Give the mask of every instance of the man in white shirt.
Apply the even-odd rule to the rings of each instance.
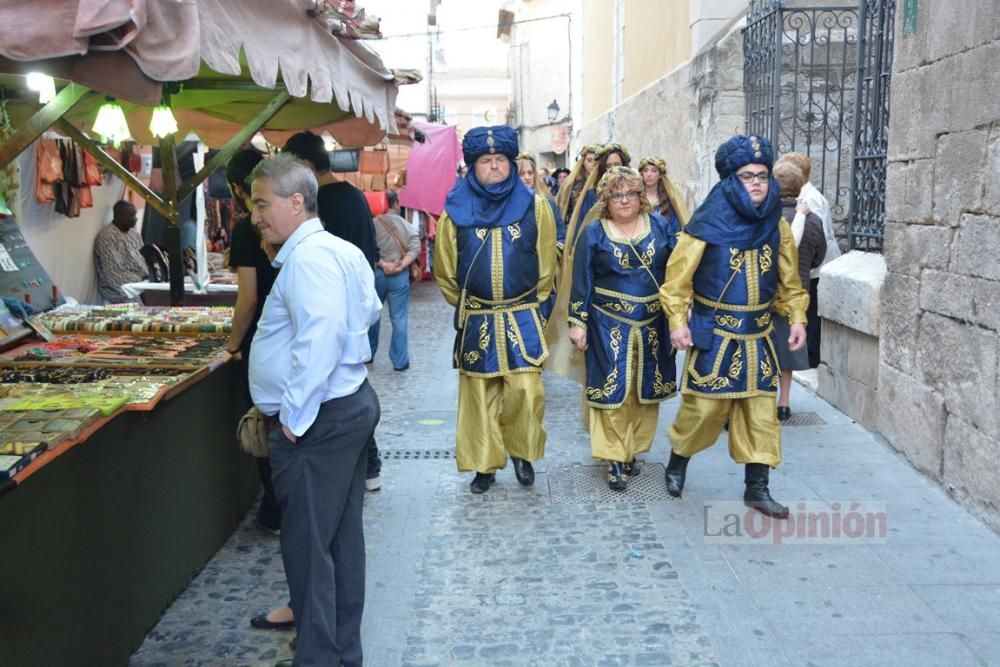
[[[282,155],[262,161],[250,175],[254,208],[252,219],[267,242],[281,248],[273,263],[280,271],[264,306],[250,351],[250,386],[254,403],[264,414],[278,417],[269,437],[273,484],[282,512],[281,548],[298,638],[294,665],[362,665],[360,626],[364,603],[365,553],[362,518],[367,443],[379,419],[379,402],[367,379],[365,363],[370,357],[367,329],[378,317],[381,305],[376,296],[372,269],[360,249],[326,232],[317,216],[317,182],[310,168],[293,156]]]

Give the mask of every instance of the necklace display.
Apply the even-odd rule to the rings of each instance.
[[[626,232],[625,228],[613,220],[609,220],[609,223],[614,230],[616,235],[628,239],[634,239],[640,231],[642,223],[642,219],[641,216],[637,216],[633,222],[630,231]]]

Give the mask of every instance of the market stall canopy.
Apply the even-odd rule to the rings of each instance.
[[[148,132],[150,107],[160,103],[164,83],[180,82],[180,90],[169,97],[181,134],[193,130],[208,146],[221,147],[273,99],[275,89],[284,89],[293,97],[262,127],[263,134],[277,143],[288,133],[306,128],[329,131],[343,146],[371,145],[397,129],[394,110],[397,87],[394,74],[383,65],[378,55],[360,42],[336,38],[327,31],[325,22],[309,17],[312,0],[202,0],[194,1],[112,0],[16,0],[0,7],[0,83],[14,90],[23,89],[23,79],[10,77],[36,71],[75,82],[121,101],[135,139],[141,143],[156,144]],[[88,130],[102,101],[98,96],[88,96],[65,115],[75,125]],[[8,105],[15,124],[37,110],[37,104]]]

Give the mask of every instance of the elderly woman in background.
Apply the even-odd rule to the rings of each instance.
[[[669,344],[669,332],[658,301],[658,291],[665,278],[666,265],[680,229],[676,216],[668,220],[652,213],[644,195],[642,179],[634,169],[618,166],[610,168],[599,184],[595,220],[581,232],[575,248],[568,320],[570,340],[577,349],[585,352],[586,370],[585,401],[588,406],[592,457],[608,463],[608,484],[612,490],[625,490],[628,478],[640,472],[636,455],[650,450],[658,422],[659,402],[675,394],[675,353]]]
[[[823,263],[827,250],[827,243],[821,219],[811,211],[805,202],[797,199],[806,180],[801,170],[792,162],[778,160],[773,169],[773,174],[779,185],[783,217],[791,222],[791,229],[798,251],[798,270],[803,287],[809,285],[811,271]],[[790,327],[788,318],[775,313],[773,317],[773,328],[771,336],[781,371],[776,415],[781,422],[791,418],[790,395],[792,383],[792,371],[809,369],[809,353],[806,347],[793,351],[789,348]]]
[[[522,183],[536,194],[545,198],[553,212],[556,225],[556,245],[560,259],[562,257],[565,235],[565,226],[558,205],[551,195],[549,189],[537,167],[535,157],[529,153],[519,153],[516,158],[518,176]]]
[[[650,156],[642,159],[639,165],[639,171],[642,178],[646,197],[651,205],[652,212],[667,219],[672,216],[676,217],[681,228],[686,224],[690,216],[687,207],[673,183],[669,180],[665,161],[659,158]]]

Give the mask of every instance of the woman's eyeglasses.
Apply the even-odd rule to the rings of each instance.
[[[615,193],[610,196],[610,200],[619,203],[626,201],[634,201],[639,197],[641,193],[637,191],[630,191],[622,193]]]
[[[738,178],[744,183],[748,184],[752,182],[756,182],[760,183],[767,182],[769,178],[769,172],[765,171],[756,173],[747,171],[748,172],[742,172],[737,174]]]

